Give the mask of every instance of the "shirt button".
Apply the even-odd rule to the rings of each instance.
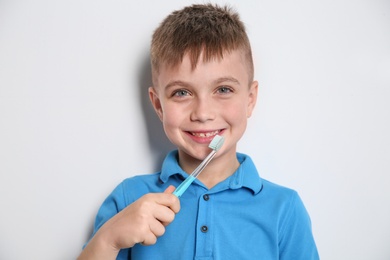
[[[208,201],[210,197],[208,196],[210,195],[207,194],[203,195],[203,199],[206,201]]]
[[[204,226],[201,227],[201,231],[204,233],[206,233],[208,231],[208,227],[204,225]]]

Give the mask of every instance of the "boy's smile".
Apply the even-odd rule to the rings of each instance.
[[[257,82],[250,82],[248,68],[245,58],[241,51],[237,50],[230,53],[225,53],[222,60],[215,59],[204,62],[202,54],[196,67],[192,68],[189,56],[185,55],[182,62],[176,67],[161,66],[160,70],[155,79],[156,86],[150,88],[149,93],[152,103],[162,123],[167,136],[178,149],[180,159],[184,158],[202,160],[210,151],[208,145],[216,134],[225,136],[225,142],[215,158],[221,157],[232,160],[236,160],[236,145],[246,129],[247,119],[252,113],[257,97]]]

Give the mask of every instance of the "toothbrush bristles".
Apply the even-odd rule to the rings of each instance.
[[[210,141],[209,148],[210,148],[216,151],[218,151],[220,149],[224,142],[224,137],[217,135],[216,135],[211,142]]]

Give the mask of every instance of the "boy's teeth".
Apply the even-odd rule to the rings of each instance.
[[[213,136],[217,134],[218,134],[219,131],[213,131],[215,132],[200,133],[192,133],[192,135],[202,137],[202,138],[204,137],[208,137]]]

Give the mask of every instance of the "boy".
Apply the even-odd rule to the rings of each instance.
[[[293,259],[319,259],[311,230],[309,217],[297,193],[291,190],[271,183],[260,178],[250,157],[236,152],[236,145],[246,129],[247,121],[253,111],[257,98],[258,83],[253,80],[253,64],[250,44],[243,24],[236,13],[227,7],[206,4],[187,7],[168,16],[152,35],[151,54],[153,86],[149,88],[150,100],[161,121],[166,135],[178,149],[168,154],[159,173],[133,177],[122,182],[104,202],[97,215],[94,234],[78,259],[202,259]],[[215,157],[179,200],[172,192],[196,167],[210,152],[208,145],[216,134],[223,136],[226,140]]]

